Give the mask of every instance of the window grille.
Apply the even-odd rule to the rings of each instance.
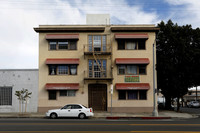
[[[0,87],[0,106],[7,105],[12,105],[12,87]]]

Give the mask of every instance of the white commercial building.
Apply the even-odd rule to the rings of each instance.
[[[15,94],[16,91],[19,91],[23,89],[23,88],[28,90],[28,92],[32,92],[31,97],[27,102],[27,108],[26,112],[37,112],[38,98],[38,69],[0,69],[0,113],[2,113],[17,112],[22,111],[18,98]]]

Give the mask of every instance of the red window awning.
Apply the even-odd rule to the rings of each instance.
[[[46,59],[46,62],[44,62],[48,65],[49,64],[79,64],[79,59],[76,59],[72,58],[74,59],[69,58],[71,59],[68,58],[66,59]]]
[[[79,39],[79,34],[47,34],[45,38],[48,40],[49,39]]]
[[[149,83],[116,83],[116,90],[146,90],[150,89],[150,87]]]
[[[45,89],[48,90],[78,90],[79,88],[79,83],[48,83],[45,85]]]
[[[116,58],[116,64],[149,64],[150,62],[148,58]]]
[[[148,39],[148,34],[115,34],[115,39]]]

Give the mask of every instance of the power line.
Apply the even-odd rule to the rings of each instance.
[[[114,3],[110,4],[106,4],[101,2],[96,2],[78,3],[73,2],[75,1],[68,0],[67,2],[69,3],[66,3],[66,1],[61,2],[63,3],[51,2],[44,2],[26,1],[22,1],[16,0],[14,1],[1,1],[0,8],[1,6],[0,10],[4,10],[9,9],[7,10],[18,9],[37,10],[62,10],[63,7],[70,6],[75,9],[76,8],[75,6],[81,7],[80,8],[81,10],[88,11],[97,11],[95,10],[99,8],[104,9],[101,11],[109,11],[113,10],[118,11],[125,11],[130,10],[131,6],[142,6],[147,5],[151,7],[151,5],[156,5],[157,7],[144,9],[144,11],[169,11],[167,10],[174,11],[183,11],[181,12],[188,11],[199,11],[200,9],[198,8],[185,9],[181,8],[168,8],[158,6],[161,4],[158,2],[148,2],[144,4],[136,3],[132,3],[126,4],[128,3],[121,4],[123,3],[118,4]],[[96,8],[94,9],[84,9],[84,6],[90,6],[88,5],[93,5],[91,6]],[[14,7],[7,7],[7,4],[14,5],[16,6]],[[123,8],[123,6],[127,6],[130,8]],[[105,4],[103,6],[103,8],[101,4]],[[142,9],[144,7],[138,7]],[[65,10],[71,10],[66,8]]]

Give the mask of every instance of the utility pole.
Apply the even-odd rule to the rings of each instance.
[[[153,43],[153,110],[152,115],[154,116],[158,116],[158,113],[156,105],[157,99],[156,98],[156,94],[155,81],[155,54],[154,56],[155,52],[154,53],[155,49],[154,47],[155,47]]]
[[[198,100],[197,89],[197,85],[196,88],[196,102]]]

